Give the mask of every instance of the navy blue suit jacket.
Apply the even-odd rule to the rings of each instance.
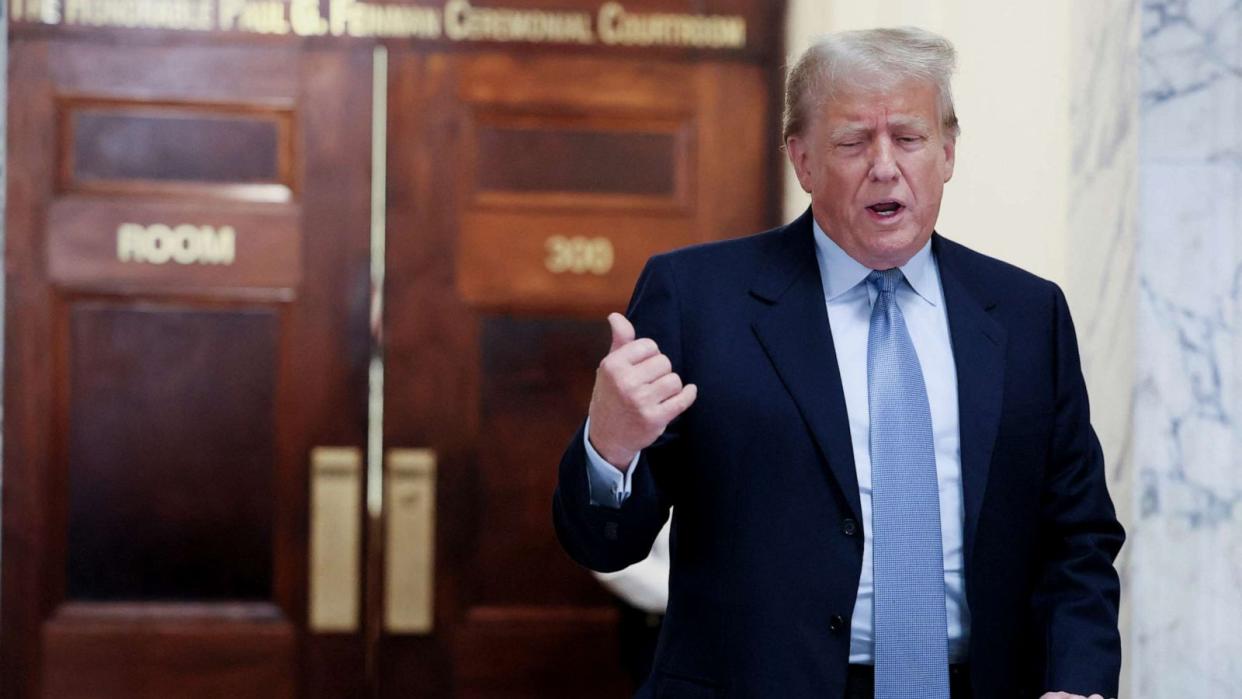
[[[612,572],[644,558],[673,505],[670,599],[651,677],[639,697],[730,697],[800,699],[842,697],[848,661],[850,621],[861,569],[863,547],[859,495],[844,398],[815,253],[810,212],[789,225],[751,237],[703,245],[653,257],[639,279],[627,314],[640,336],[653,338],[685,381],[699,385],[698,401],[640,456],[630,497],[619,510],[590,505],[581,428],[564,452],[553,507],[560,542],[576,561],[592,569]],[[1124,538],[1106,487],[1100,446],[1091,426],[1075,335],[1064,297],[1056,285],[935,235],[932,243],[941,276],[958,379],[967,599],[971,617],[970,677],[977,699],[1036,697],[1047,689],[1116,696],[1120,667],[1119,584],[1113,563]]]

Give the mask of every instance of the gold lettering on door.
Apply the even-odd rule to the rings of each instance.
[[[182,265],[198,264],[205,265],[232,265],[235,259],[236,234],[232,226],[213,227],[182,224],[174,227],[163,224],[144,225],[124,222],[117,228],[117,258],[119,262],[162,265],[170,262]]]
[[[321,15],[318,0],[291,0],[289,8],[290,22],[294,33],[300,36],[319,36],[327,33],[329,25],[328,20]]]
[[[197,31],[208,30],[213,27],[212,16],[215,8],[210,0],[64,0],[61,16],[54,22],[43,19],[45,23],[64,23],[68,25]]]
[[[599,34],[603,44],[610,45],[637,46],[668,46],[719,49],[743,49],[746,45],[746,22],[742,16],[677,14],[669,13],[629,13],[619,2],[607,2],[601,6],[598,15]]]
[[[603,237],[565,236],[555,235],[546,239],[545,244],[547,255],[545,259],[545,267],[551,274],[590,274],[601,276],[608,274],[612,270],[615,260],[615,252],[611,240]]]
[[[476,42],[590,44],[629,47],[674,47],[739,51],[747,47],[747,26],[745,16],[670,13],[632,12],[614,0],[602,3],[593,17],[590,12],[493,5],[475,6],[468,0],[443,0],[442,8],[426,3],[354,0],[328,0],[326,9],[320,0],[8,0],[15,21],[88,26],[204,31],[211,29],[259,34],[314,36],[385,37]]]

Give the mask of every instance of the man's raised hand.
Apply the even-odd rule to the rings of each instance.
[[[697,388],[694,384],[683,385],[680,377],[672,371],[671,360],[661,352],[655,341],[648,338],[636,339],[633,325],[620,313],[611,313],[608,318],[612,334],[611,350],[599,365],[589,410],[591,443],[600,456],[620,470],[625,471],[636,454],[653,443],[664,431],[670,422],[690,407],[697,395]]]

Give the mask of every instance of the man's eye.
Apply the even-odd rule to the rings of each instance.
[[[861,141],[850,141],[838,143],[838,147],[849,148],[861,145]]]
[[[923,140],[922,137],[916,136],[904,136],[897,139],[899,142],[908,144],[921,142]]]

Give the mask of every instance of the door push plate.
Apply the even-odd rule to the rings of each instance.
[[[346,447],[318,447],[311,452],[311,510],[309,599],[308,622],[312,633],[357,633],[360,621],[361,518],[363,475],[361,449]]]
[[[385,482],[386,538],[386,560],[384,612],[384,631],[393,634],[430,634],[434,625],[436,455],[431,449],[392,449],[387,452]]]

